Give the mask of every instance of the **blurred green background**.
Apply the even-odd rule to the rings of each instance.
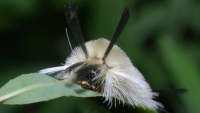
[[[121,35],[117,43],[128,55],[131,59],[133,63],[143,74],[153,89],[168,89],[185,88],[189,90],[185,93],[162,93],[155,99],[164,104],[167,112],[174,113],[200,113],[200,24],[200,0],[194,0],[121,0],[76,0],[79,11],[79,17],[81,24],[83,33],[86,40],[96,39],[100,37],[111,39],[125,6],[131,7],[131,15],[128,23]],[[0,49],[0,62],[1,66],[0,77],[0,87],[10,80],[24,73],[36,72],[41,69],[61,65],[65,60],[71,51],[69,47],[65,33],[66,24],[65,17],[64,5],[69,3],[67,0],[0,0]],[[129,106],[118,105],[117,108],[108,109],[107,103],[102,103],[104,99],[98,98],[68,98],[66,97],[45,102],[19,106],[0,105],[0,113],[87,113],[98,113],[107,112],[115,113],[119,112],[150,113],[151,111],[143,110],[139,108],[133,108]],[[77,44],[70,34],[70,40],[74,48]]]

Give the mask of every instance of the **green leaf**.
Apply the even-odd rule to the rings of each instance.
[[[65,96],[85,97],[90,97],[103,96],[99,93],[84,89],[80,86],[75,84],[67,84],[63,82],[57,80],[49,76],[43,75],[36,73],[32,73],[30,74],[24,74],[12,80],[11,80],[0,89],[0,103],[7,104],[12,104],[10,105],[19,104],[26,104],[44,101],[46,101],[60,97]]]

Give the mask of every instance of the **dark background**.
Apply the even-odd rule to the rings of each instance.
[[[196,113],[200,112],[200,43],[200,0],[194,0],[120,0],[88,0],[80,1],[76,1],[79,11],[79,17],[81,24],[83,33],[86,40],[91,40],[103,37],[111,39],[125,6],[131,7],[131,15],[128,23],[121,35],[117,43],[127,54],[130,58],[135,66],[141,71],[153,89],[167,89],[186,88],[189,90],[185,93],[161,93],[157,100],[164,104],[167,112],[174,113]],[[25,73],[36,72],[41,69],[61,65],[65,60],[71,51],[69,47],[65,33],[66,23],[64,9],[64,5],[69,3],[67,0],[0,0],[0,62],[1,66],[0,77],[0,86],[3,86],[7,81]],[[109,110],[106,103],[102,103],[104,99],[98,98],[68,98],[66,97],[45,102],[27,105],[16,106],[0,105],[0,113],[74,113],[72,112],[83,113],[121,112],[148,113],[153,111],[147,111],[136,107],[135,109],[129,106],[124,107],[120,105]],[[70,34],[70,40],[74,48],[77,44]]]

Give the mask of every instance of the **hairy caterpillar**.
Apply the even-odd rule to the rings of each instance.
[[[162,104],[152,99],[158,95],[157,93],[153,92],[149,85],[145,80],[143,76],[136,67],[134,67],[129,58],[123,50],[115,44],[127,22],[129,17],[129,9],[125,8],[117,28],[113,36],[111,42],[106,39],[102,38],[95,40],[85,42],[83,38],[78,18],[77,8],[72,1],[66,9],[66,14],[67,22],[74,37],[80,45],[74,49],[71,54],[66,60],[65,64],[62,66],[44,69],[39,71],[39,73],[46,74],[51,74],[57,72],[61,72],[55,77],[58,79],[63,81],[67,83],[73,83],[81,85],[84,88],[102,93],[106,100],[112,105],[113,103],[116,104],[116,99],[134,106],[140,106],[154,110],[161,108],[163,108]]]

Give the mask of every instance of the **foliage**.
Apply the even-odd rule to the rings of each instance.
[[[58,81],[55,79],[46,75],[41,75],[36,73],[33,73],[29,74],[25,74],[18,77],[10,81],[5,85],[1,88],[0,93],[0,103],[11,105],[20,105],[33,103],[38,102],[47,101],[56,98],[65,96],[70,97],[68,96],[83,97],[92,97],[101,96],[101,94],[91,91],[81,88],[81,86],[73,84],[65,84],[64,82]]]

